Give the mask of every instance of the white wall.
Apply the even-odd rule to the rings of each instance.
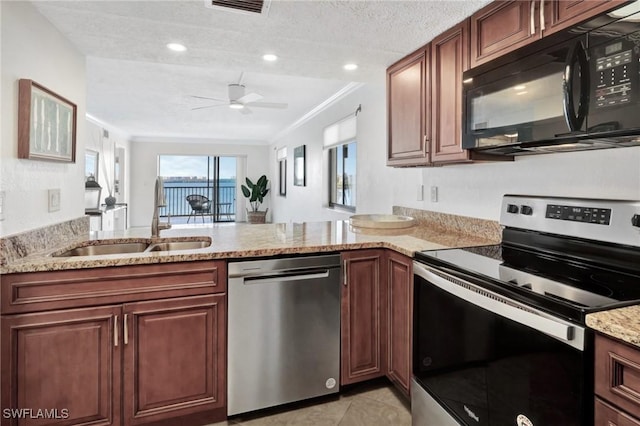
[[[2,2],[0,4],[1,16],[1,52],[2,61],[0,90],[1,100],[0,189],[6,193],[4,212],[5,221],[0,222],[0,236],[6,236],[32,229],[84,216],[84,163],[86,84],[84,57],[28,2]],[[17,159],[17,123],[18,81],[22,78],[31,79],[72,101],[77,105],[77,131],[76,164],[59,163],[21,159]],[[60,188],[61,203],[60,211],[48,213],[48,189]]]
[[[155,181],[157,176],[159,155],[197,155],[220,156],[235,156],[239,158],[240,168],[254,181],[263,174],[267,175],[271,183],[272,191],[276,184],[271,177],[268,163],[269,147],[265,145],[219,144],[184,142],[142,142],[136,141],[131,143],[130,168],[130,203],[129,208],[131,226],[150,226],[153,213],[153,197]],[[236,204],[238,216],[238,221],[243,221],[246,214],[244,209],[250,205],[237,189]],[[267,220],[269,220],[271,212],[269,194],[260,209],[270,208]],[[244,182],[244,177],[239,173],[237,177],[239,183]]]
[[[413,186],[405,183],[419,181],[422,172],[418,169],[395,169],[386,167],[386,105],[384,80],[376,84],[370,84],[361,87],[271,145],[269,165],[274,179],[273,186],[277,188],[278,164],[276,160],[276,150],[287,146],[287,197],[278,196],[277,189],[272,197],[274,222],[291,222],[344,219],[353,214],[328,208],[328,189],[327,174],[328,162],[323,147],[323,131],[325,127],[355,112],[356,108],[361,105],[362,109],[357,118],[358,133],[357,148],[357,213],[390,213],[392,205],[402,203],[414,195]],[[293,157],[294,147],[306,144],[306,187],[293,186]]]
[[[113,193],[116,198],[116,203],[129,203],[130,185],[130,142],[127,135],[123,133],[118,129],[100,122],[87,118],[86,141],[85,149],[96,151],[99,153],[98,171],[98,182],[102,188],[100,203],[104,203],[104,199],[109,195],[109,185],[112,191],[114,187],[115,151],[116,148],[123,148],[125,153],[123,173],[124,193],[124,197],[121,197],[117,194]],[[108,130],[108,137],[103,137],[103,130]]]
[[[277,222],[347,218],[349,214],[336,212],[327,208],[326,172],[327,168],[322,149],[323,128],[354,111],[362,103],[362,111],[358,117],[357,196],[357,213],[389,213],[394,205],[495,220],[499,220],[499,208],[502,194],[509,193],[624,199],[640,199],[640,147],[579,152],[537,155],[518,158],[513,162],[479,163],[429,168],[386,168],[386,104],[384,83],[366,85],[342,99],[291,133],[272,144],[270,155],[271,176],[277,177],[277,162],[274,150],[288,146],[288,184],[286,198],[273,194],[273,218]],[[307,187],[292,186],[293,149],[302,144],[307,144]],[[429,196],[431,186],[438,186],[439,202],[432,203]],[[417,201],[418,185],[424,185],[424,201]],[[272,185],[277,188],[277,178]]]

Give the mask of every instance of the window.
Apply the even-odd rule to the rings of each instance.
[[[348,117],[324,129],[324,147],[328,150],[329,174],[329,205],[332,207],[339,207],[354,211],[356,210],[356,160],[357,154],[356,141],[357,125],[355,114]]]
[[[330,206],[336,206],[345,208],[355,211],[356,201],[356,143],[353,141],[330,148],[329,153],[330,187]]]

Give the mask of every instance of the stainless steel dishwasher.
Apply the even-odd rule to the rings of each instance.
[[[340,368],[340,254],[319,256],[234,262],[228,264],[228,416],[337,392]]]

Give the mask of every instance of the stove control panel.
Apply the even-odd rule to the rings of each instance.
[[[588,223],[604,225],[609,225],[611,218],[611,209],[602,208],[571,206],[551,204],[547,204],[546,213],[545,218]]]
[[[500,225],[506,228],[518,229],[616,244],[621,244],[640,248],[640,200],[621,200],[586,198],[552,197],[505,194],[502,200],[500,212]]]

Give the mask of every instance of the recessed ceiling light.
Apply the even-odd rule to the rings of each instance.
[[[513,87],[514,90],[519,91],[526,89],[526,86],[524,85],[518,85]]]
[[[230,103],[229,106],[232,109],[243,109],[244,107],[244,105],[240,103],[234,102],[235,103]]]
[[[187,50],[187,48],[183,45],[179,43],[169,43],[166,45],[168,49],[178,52],[182,52]]]
[[[344,69],[350,71],[356,70],[358,67],[358,65],[354,63],[349,63],[344,65]]]
[[[263,60],[270,62],[273,62],[277,60],[279,58],[274,54],[267,54],[263,55]]]

